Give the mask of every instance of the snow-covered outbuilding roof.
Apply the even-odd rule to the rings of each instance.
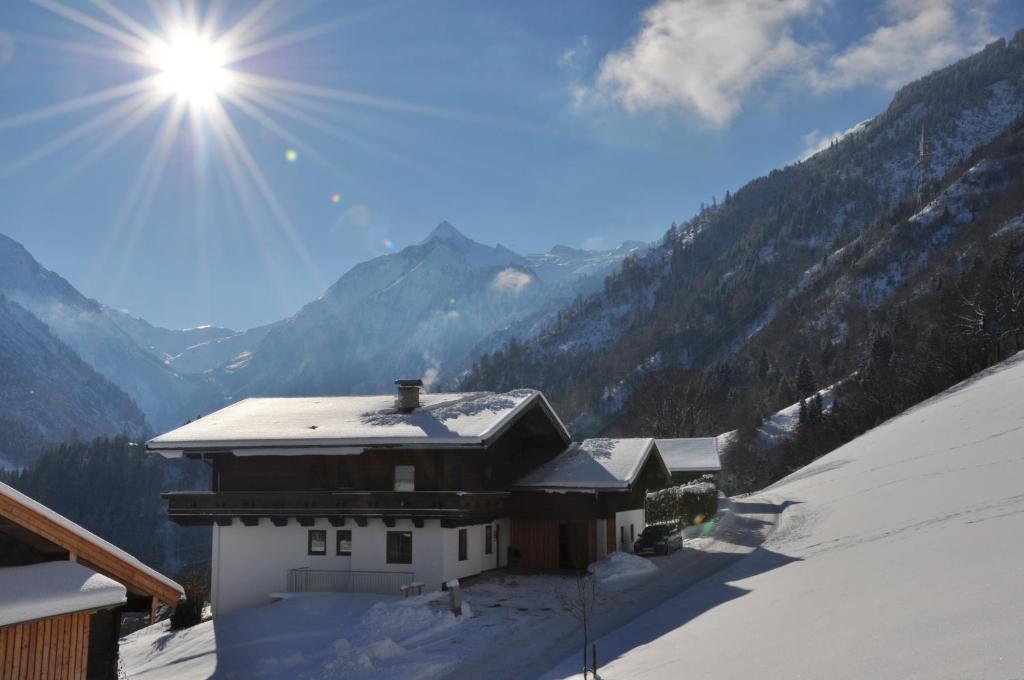
[[[187,450],[232,448],[235,455],[296,455],[313,453],[358,454],[366,447],[483,447],[534,405],[542,408],[565,441],[571,441],[567,431],[543,395],[535,390],[522,389],[503,393],[484,392],[423,394],[420,398],[421,407],[407,413],[397,411],[393,395],[318,397],[255,398],[245,399],[150,440],[146,447],[167,457],[177,457]]]
[[[663,466],[654,438],[611,439],[605,438],[596,438],[574,443],[559,455],[526,475],[516,483],[515,488],[544,490],[590,490],[594,489],[625,490],[630,488],[651,456],[656,456],[659,465]]]
[[[126,588],[121,584],[77,563],[68,561],[57,561],[23,566],[0,568],[0,627],[76,612],[87,611],[117,606],[126,602]]]
[[[84,528],[48,507],[23,494],[6,484],[0,482],[0,517],[4,517],[51,542],[77,554],[83,559],[135,590],[151,594],[174,607],[184,594],[183,588],[173,580],[146,565],[135,557]]]
[[[672,472],[719,472],[721,468],[716,437],[704,437],[702,438],[687,438],[657,439],[657,446],[668,469]]]

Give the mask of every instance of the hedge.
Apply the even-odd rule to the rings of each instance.
[[[701,480],[667,488],[647,494],[645,506],[647,524],[653,524],[669,522],[679,522],[684,526],[701,523],[716,514],[718,506],[718,491],[710,476],[704,476]]]

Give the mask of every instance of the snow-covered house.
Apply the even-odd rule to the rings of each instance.
[[[266,602],[279,591],[340,590],[395,592],[403,585],[422,582],[429,591],[447,582],[515,562],[526,568],[571,567],[632,543],[631,538],[643,528],[643,492],[669,484],[669,477],[653,440],[592,440],[574,445],[562,423],[542,394],[529,389],[495,393],[422,394],[418,381],[399,381],[399,396],[248,398],[151,440],[146,447],[167,457],[185,456],[207,461],[212,469],[212,491],[167,493],[169,518],[181,524],[213,525],[212,600],[215,615]]]
[[[721,470],[719,447],[717,437],[705,437],[701,438],[685,438],[657,439],[657,445],[666,465],[671,473],[674,482],[678,484],[688,482],[707,474],[718,476]]]
[[[36,678],[86,678],[99,680],[116,679],[121,613],[127,611],[153,612],[159,602],[175,607],[184,593],[179,585],[118,548],[7,485],[0,483],[0,680],[26,680]]]

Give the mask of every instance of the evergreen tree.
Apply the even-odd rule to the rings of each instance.
[[[812,395],[816,390],[817,383],[807,355],[802,353],[798,363],[795,380],[797,392],[801,398]]]

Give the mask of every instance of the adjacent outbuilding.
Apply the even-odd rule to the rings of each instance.
[[[121,616],[126,611],[154,612],[159,602],[175,607],[184,594],[181,586],[117,547],[7,485],[0,482],[0,680],[28,680],[43,678],[112,680],[116,679]]]
[[[672,476],[673,483],[681,484],[698,479],[705,475],[711,475],[717,477],[721,470],[718,437],[702,437],[700,438],[676,438],[656,440],[660,452]]]

